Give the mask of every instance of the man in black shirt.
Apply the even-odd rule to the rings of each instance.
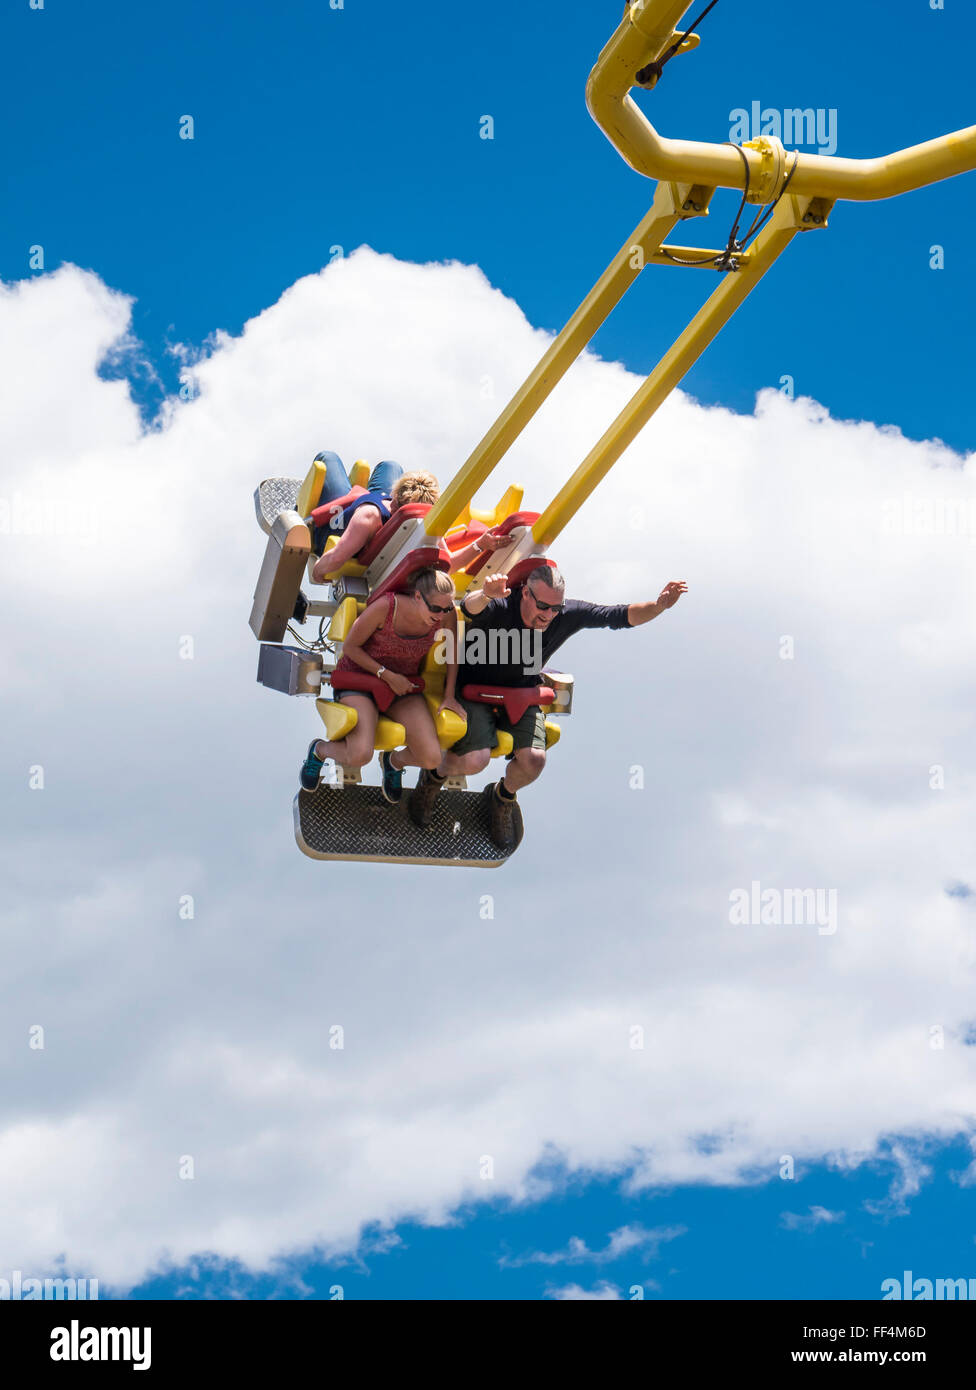
[[[564,599],[565,582],[557,569],[541,563],[513,591],[505,574],[490,575],[481,588],[467,593],[460,607],[467,624],[457,687],[472,685],[523,688],[544,685],[543,665],[570,636],[584,628],[624,628],[642,625],[674,605],[687,588],[683,580],[667,583],[656,601],[608,606]],[[513,723],[503,707],[462,699],[468,717],[467,732],[445,755],[437,772],[423,771],[407,805],[412,819],[419,825],[428,825],[440,786],[446,776],[478,773],[487,766],[500,728],[512,734],[514,750],[503,778],[485,788],[493,840],[503,849],[513,850],[522,838],[521,814],[516,799],[517,792],[540,776],[546,761],[545,718],[539,705],[532,705]]]

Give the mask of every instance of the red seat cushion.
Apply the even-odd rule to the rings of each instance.
[[[357,563],[368,566],[382,550],[399,527],[409,520],[424,516],[431,509],[429,504],[412,503],[399,507],[373,536],[369,542],[356,557]]]
[[[352,502],[366,493],[367,489],[358,485],[353,487],[349,493],[313,509],[309,516],[314,527],[326,526],[335,514],[341,511]]]
[[[463,549],[486,533],[488,529],[484,523],[477,521],[473,521],[465,526],[448,532],[444,538],[445,544],[452,553]]]
[[[494,535],[507,535],[518,526],[532,526],[539,519],[540,513],[527,511],[522,511],[511,514],[495,527],[491,528]],[[477,574],[491,560],[492,552],[485,552],[479,555],[466,566],[465,572],[471,575]]]
[[[385,581],[370,591],[369,600],[370,604],[389,592],[402,592],[406,585],[407,580],[419,570],[431,567],[447,571],[450,565],[450,556],[448,551],[435,545],[427,545],[410,550]]]
[[[549,687],[544,686],[528,687],[517,687],[493,686],[483,683],[465,685],[461,691],[462,697],[473,702],[503,706],[507,717],[512,724],[518,723],[530,706],[552,704],[555,700],[555,692]]]
[[[394,699],[398,698],[387,683],[381,678],[369,674],[364,671],[360,673],[342,672],[329,677],[332,689],[337,692],[348,691],[365,693],[372,696],[381,713],[385,713]],[[422,678],[411,678],[414,693],[424,692],[425,684]]]
[[[552,569],[556,568],[555,562],[543,556],[529,556],[516,563],[508,573],[509,586],[513,587],[521,582],[534,570],[544,565]]]

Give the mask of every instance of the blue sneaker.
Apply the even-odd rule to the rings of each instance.
[[[303,788],[312,793],[317,789],[324,761],[315,756],[314,749],[318,741],[317,737],[310,743],[306,759],[300,771],[300,781]]]
[[[389,803],[396,804],[401,800],[403,771],[392,766],[390,752],[382,752],[380,758],[380,764],[382,772],[382,794]]]

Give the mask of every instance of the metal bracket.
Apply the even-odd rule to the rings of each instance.
[[[741,148],[757,151],[760,156],[759,162],[749,160],[750,185],[747,196],[748,203],[770,204],[780,193],[788,173],[785,146],[776,136],[760,136],[742,144]]]
[[[825,229],[828,224],[828,217],[835,204],[836,200],[819,197],[813,197],[806,200],[796,199],[798,214],[801,223],[800,230],[805,231],[816,229]],[[802,211],[804,200],[807,207]]]
[[[331,581],[332,597],[335,607],[347,597],[354,597],[358,599],[367,598],[369,593],[369,587],[365,578],[361,577],[341,575]]]
[[[674,183],[668,186],[672,189],[676,212],[679,208],[682,221],[693,217],[709,215],[708,208],[716,189],[703,184]]]

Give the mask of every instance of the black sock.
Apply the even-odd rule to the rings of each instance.
[[[516,793],[509,791],[505,784],[504,779],[500,779],[496,785],[496,792],[502,799],[511,800],[516,799]]]

